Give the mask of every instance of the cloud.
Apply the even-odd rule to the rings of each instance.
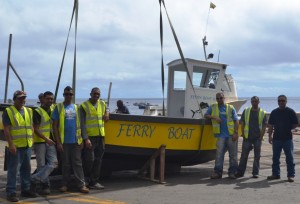
[[[268,96],[276,96],[279,92],[284,92],[288,95],[297,96],[300,64],[298,54],[300,52],[298,44],[300,13],[299,15],[300,3],[295,0],[288,0],[284,2],[267,0],[263,1],[255,0],[245,2],[238,0],[213,0],[217,7],[209,12],[209,1],[188,0],[184,1],[176,0],[165,0],[166,6],[186,58],[204,59],[202,44],[202,39],[205,34],[209,43],[207,49],[208,53],[215,53],[215,58],[211,61],[219,61],[229,65],[228,70],[236,80],[238,93],[243,96],[250,96],[256,93]],[[159,22],[159,6],[158,1],[148,0],[124,0],[120,1],[102,0],[79,1],[79,14],[77,46],[77,97],[87,97],[91,88],[95,86],[101,87],[103,95],[107,95],[109,82],[113,82],[112,97],[162,97],[161,90]],[[41,92],[47,90],[54,91],[56,83],[68,30],[73,6],[73,0],[36,0],[18,1],[2,0],[0,4],[0,56],[5,56],[0,59],[0,87],[4,87],[8,37],[12,32],[13,40],[11,58],[13,64],[24,81],[26,89],[30,98],[35,98]],[[164,30],[164,56],[165,64],[180,57],[177,50],[164,10],[163,12]],[[74,24],[69,41],[61,83],[59,97],[64,86],[71,84],[73,60],[74,38]],[[14,90],[21,86],[11,71],[10,87],[8,91],[12,94]],[[0,99],[4,90],[0,88]]]

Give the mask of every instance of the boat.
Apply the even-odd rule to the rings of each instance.
[[[216,150],[216,140],[213,135],[211,122],[198,115],[203,115],[202,111],[215,99],[215,93],[219,91],[227,92],[224,87],[227,85],[228,89],[236,90],[232,83],[230,75],[225,74],[227,65],[223,64],[186,58],[181,54],[181,59],[174,60],[168,64],[169,68],[169,84],[167,100],[167,117],[163,107],[161,116],[138,115],[118,114],[111,113],[109,122],[105,123],[106,136],[106,146],[101,173],[108,174],[113,171],[141,169],[159,148],[165,146],[165,155],[164,162],[167,169],[180,169],[181,166],[194,165],[210,161],[215,158]],[[228,92],[227,99],[235,103],[236,99],[233,92]],[[75,93],[76,71],[76,66],[73,67],[73,87]],[[55,101],[59,83],[61,71],[60,69],[55,95]],[[4,110],[7,104],[0,104],[0,113]],[[0,137],[3,137],[3,126],[0,126]],[[78,0],[74,0],[74,9],[78,4]],[[188,66],[188,71],[185,67],[186,62]],[[183,81],[178,80],[185,76]],[[77,20],[78,16],[73,19]]]

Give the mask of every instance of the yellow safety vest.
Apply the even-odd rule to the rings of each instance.
[[[57,104],[57,105],[59,116],[59,131],[62,145],[64,142],[64,129],[65,113],[64,104],[62,103],[61,103]],[[80,145],[82,142],[83,141],[81,135],[80,123],[79,114],[78,108],[76,104],[74,104],[74,105],[76,112],[76,133],[77,143]]]
[[[50,138],[51,128],[52,130],[52,120],[48,114],[42,107],[39,107],[34,110],[41,116],[41,122],[39,128],[39,129],[46,138]],[[45,142],[45,140],[41,138],[36,134],[34,134],[34,142]]]
[[[244,118],[245,123],[244,128],[244,134],[245,138],[248,138],[249,128],[250,113],[252,108],[253,107],[249,107],[245,109]],[[260,108],[259,107],[259,111],[258,122],[260,131],[262,131],[262,123],[264,118],[266,114],[266,111],[265,111]]]
[[[234,133],[234,122],[232,118],[233,105],[225,104],[226,108],[227,128],[228,126],[229,135],[233,135]],[[211,105],[212,111],[212,116],[219,117],[220,119],[220,116],[218,104],[213,104]],[[213,129],[214,134],[220,134],[220,124],[215,121],[216,120],[210,120],[212,121]]]
[[[106,105],[104,101],[100,100],[98,100],[97,105],[97,111],[95,108],[89,100],[88,100],[81,105],[84,110],[86,113],[86,118],[85,125],[88,137],[89,136],[99,136],[99,135],[104,137],[105,136],[104,123],[103,117],[105,113],[106,107]]]
[[[20,113],[14,106],[9,106],[11,107],[6,108],[11,124],[10,135],[11,133],[13,143],[17,148],[22,147],[32,147],[33,142],[32,119],[32,110],[33,109],[24,107],[24,119],[23,117]]]

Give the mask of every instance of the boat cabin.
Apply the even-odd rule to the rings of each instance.
[[[215,96],[217,92],[223,92],[227,103],[231,103],[235,106],[238,100],[235,86],[232,76],[225,73],[227,65],[225,64],[204,61],[186,58],[187,68],[191,78],[191,83],[190,81],[181,59],[175,60],[167,64],[168,66],[168,82],[167,105],[167,116],[172,117],[197,118],[202,118],[206,111],[209,105],[216,102]],[[238,103],[240,106],[244,103]]]

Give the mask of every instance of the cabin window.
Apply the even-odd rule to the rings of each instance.
[[[207,87],[211,89],[215,89],[217,85],[218,78],[219,76],[220,70],[213,70],[209,73],[208,84],[207,82]]]
[[[229,79],[227,75],[225,73],[225,76],[223,82],[223,89],[222,87],[223,91],[231,91],[231,89],[229,83]]]
[[[184,71],[175,71],[174,74],[174,90],[185,90],[186,88],[186,72]]]
[[[202,76],[203,78],[203,73],[197,72],[193,72],[193,77],[192,82],[193,80],[193,86],[200,87],[201,86]]]

